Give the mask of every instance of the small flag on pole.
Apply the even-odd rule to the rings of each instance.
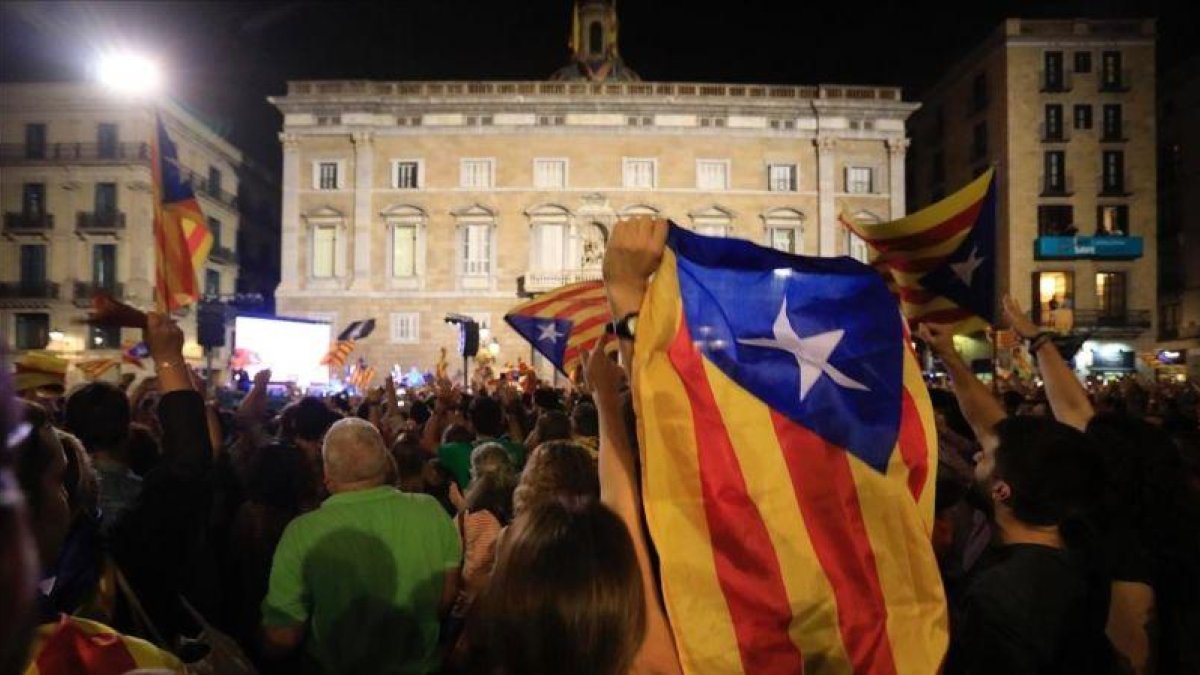
[[[123,350],[122,357],[122,361],[127,364],[140,368],[145,368],[142,360],[149,357],[149,351],[144,342],[138,342],[136,343],[126,343]]]
[[[197,302],[200,296],[197,275],[203,268],[213,243],[213,238],[190,184],[183,178],[175,146],[168,134],[161,118],[156,116],[156,131],[151,143],[151,163],[154,198],[154,236],[156,259],[156,303],[160,311],[173,311]]]
[[[570,377],[579,363],[581,351],[593,349],[605,335],[605,326],[613,320],[602,281],[588,281],[564,286],[539,296],[512,309],[505,317],[506,322],[565,375]]]
[[[969,333],[985,328],[994,321],[996,294],[996,200],[993,168],[953,195],[902,219],[882,224],[859,224],[844,213],[840,218],[845,227],[862,238],[872,249],[871,264],[888,278],[911,326],[926,322],[954,325],[957,333]]]
[[[328,366],[339,369],[345,365],[348,357],[353,351],[356,343],[352,340],[339,340],[333,344],[328,352],[320,361],[320,365],[324,366]]]
[[[377,371],[373,367],[360,365],[356,367],[349,379],[349,383],[361,392],[365,392],[369,387]]]

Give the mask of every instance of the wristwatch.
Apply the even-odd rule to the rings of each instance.
[[[606,327],[606,333],[615,335],[620,339],[633,340],[635,336],[636,326],[638,318],[638,312],[630,312],[619,319],[609,323]]]

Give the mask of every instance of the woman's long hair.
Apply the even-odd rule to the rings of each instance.
[[[513,492],[517,485],[515,468],[510,457],[504,447],[497,443],[485,443],[474,449],[471,456],[471,467],[472,483],[464,496],[468,513],[487,509],[502,525],[507,523],[512,519],[513,503]]]
[[[646,622],[643,592],[632,540],[623,522],[596,500],[576,501],[570,505],[557,501],[542,503],[515,520],[501,547],[490,584],[478,601],[467,632],[473,662],[470,671],[509,675],[622,675],[627,672],[645,637]]]

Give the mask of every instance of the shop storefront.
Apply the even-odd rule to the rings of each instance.
[[[1137,370],[1137,353],[1130,343],[1118,341],[1086,340],[1074,358],[1075,369],[1080,373],[1105,379],[1112,379],[1135,374]]]
[[[1155,380],[1164,382],[1175,381],[1181,382],[1186,380],[1188,375],[1188,349],[1159,349],[1155,355],[1154,364]]]

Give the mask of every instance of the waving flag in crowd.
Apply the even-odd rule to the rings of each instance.
[[[156,275],[156,302],[160,311],[173,311],[197,302],[199,298],[197,275],[203,268],[213,244],[213,238],[190,184],[183,178],[175,148],[160,117],[156,121],[156,132],[151,143],[151,161],[154,197],[154,236],[157,266]]]
[[[354,350],[355,344],[354,340],[339,340],[334,343],[326,354],[321,360],[319,365],[326,366],[330,366],[337,369],[341,369],[345,364],[348,357]]]
[[[506,322],[565,375],[570,376],[580,363],[581,350],[590,350],[604,335],[606,326],[612,319],[602,281],[589,281],[564,286],[513,308],[505,317]]]
[[[872,265],[889,278],[911,325],[928,322],[954,325],[957,333],[968,333],[985,328],[995,320],[996,202],[993,168],[958,192],[903,219],[881,224],[860,225],[844,214],[841,219],[845,226],[866,241],[872,250]]]
[[[929,398],[900,313],[878,274],[849,258],[828,259],[794,256],[739,240],[700,237],[672,224],[664,257],[643,303],[636,334],[634,371],[647,523],[661,560],[663,592],[684,670],[689,673],[817,673],[928,674],[939,670],[948,641],[945,599],[930,540],[936,460],[936,438]]]
[[[119,365],[119,360],[111,358],[101,358],[77,362],[76,366],[84,375],[86,379],[90,381],[98,379],[105,373]]]
[[[150,354],[148,348],[144,342],[139,342],[135,343],[127,343],[122,354],[122,361],[127,364],[140,368],[144,368],[143,359],[149,358]]]

